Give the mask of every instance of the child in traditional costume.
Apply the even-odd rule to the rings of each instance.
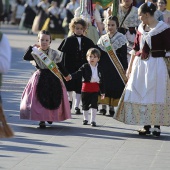
[[[91,121],[91,126],[96,126],[96,117],[98,105],[98,94],[100,90],[101,95],[101,99],[104,99],[105,93],[104,85],[104,81],[102,69],[98,63],[98,62],[100,59],[100,52],[99,50],[95,48],[92,48],[88,50],[87,55],[87,61],[89,62],[80,67],[80,69],[76,72],[72,74],[71,75],[72,79],[80,78],[82,79],[83,77],[83,82],[81,91],[82,103],[82,107],[84,120],[83,121],[83,125],[87,125],[88,123],[88,114],[90,107],[91,109],[91,118],[90,123]]]
[[[37,69],[30,79],[28,83],[23,92],[20,107],[20,119],[27,119],[31,120],[40,121],[39,125],[42,129],[46,127],[45,121],[48,121],[49,125],[56,121],[62,121],[71,118],[70,108],[68,100],[68,97],[65,86],[62,79],[57,67],[63,75],[63,76],[67,78],[68,74],[67,70],[63,66],[61,63],[61,59],[56,51],[50,48],[51,37],[48,31],[43,30],[38,33],[38,39],[39,45],[31,46],[28,49],[23,58],[28,61],[33,61]]]
[[[126,46],[127,41],[125,35],[122,35],[124,34],[118,32],[117,29],[119,24],[118,22],[118,18],[114,16],[110,16],[106,21],[105,23],[105,27],[107,32],[108,33],[102,36],[101,36],[97,44],[99,48],[101,51],[101,58],[99,62],[99,63],[102,67],[104,74],[104,81],[106,85],[105,98],[105,99],[98,102],[101,104],[106,104],[102,106],[102,114],[105,115],[106,113],[106,105],[110,106],[109,112],[112,117],[114,114],[114,106],[117,106],[122,93],[126,83],[127,79],[125,75],[125,71],[128,67],[127,54],[127,44]]]
[[[86,29],[86,23],[83,19],[79,18],[73,18],[69,26],[71,31],[75,33],[71,36],[63,40],[58,49],[58,50],[62,52],[61,54],[63,58],[62,57],[62,61],[64,65],[69,72],[70,73],[72,73],[78,70],[83,64],[87,62],[86,58],[86,54],[89,48],[90,48],[94,47],[94,43],[88,38],[83,35],[83,34]],[[69,93],[70,101],[70,105],[72,105],[72,101],[73,99],[72,94],[74,90],[76,92],[75,107],[75,112],[76,114],[80,114],[79,103],[80,105],[81,95],[81,90],[82,82],[81,78],[73,80],[72,80],[68,82],[65,82],[67,90]]]

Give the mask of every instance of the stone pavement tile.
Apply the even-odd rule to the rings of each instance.
[[[138,170],[140,168],[146,170],[149,168],[152,162],[154,156],[147,156],[147,157],[144,155],[131,155],[125,154],[127,155],[123,155],[115,156],[104,169],[106,170],[119,169],[134,169]]]
[[[12,170],[58,170],[59,167],[56,165],[57,166],[46,165],[42,165],[44,166],[40,165],[37,165],[37,164],[33,166],[34,165],[29,164],[31,165],[23,165],[12,168]]]
[[[21,162],[16,165],[15,168],[19,167],[20,166],[28,166],[33,168],[36,167],[40,167],[40,166],[42,167],[47,166],[52,167],[50,166],[55,167],[53,166],[57,167],[61,166],[69,157],[70,156],[65,157],[67,156],[56,156],[57,154],[55,155],[51,155],[50,157],[46,155],[40,156],[40,154],[38,158],[38,156],[35,156],[31,155]]]
[[[102,168],[98,168],[94,167],[95,168],[77,168],[73,167],[75,168],[69,168],[71,167],[68,168],[62,167],[57,170],[104,170]]]
[[[4,170],[8,169],[8,170],[13,168],[18,162],[19,161],[14,161],[10,159],[11,160],[1,160],[1,157],[0,160],[0,170]]]
[[[160,167],[152,167],[147,170],[169,170],[170,168],[170,167],[166,167],[168,168],[164,167],[165,168]]]
[[[110,160],[110,156],[106,157],[108,154],[106,156],[102,156],[101,154],[99,155],[97,151],[95,152],[96,151],[92,151],[96,153],[95,154],[88,151],[88,152],[89,153],[84,156],[83,153],[79,155],[79,154],[77,155],[76,153],[76,156],[73,156],[61,167],[66,168],[70,168],[85,169],[83,168],[90,169],[94,169],[92,168],[100,169],[104,169],[106,163],[107,164]],[[103,154],[106,154],[106,152],[103,152]],[[82,154],[83,156],[81,156]]]
[[[154,168],[162,168],[162,170],[164,170],[164,168],[169,168],[170,170],[170,157],[167,158],[163,157],[164,158],[160,157],[156,157],[153,162],[151,167]]]

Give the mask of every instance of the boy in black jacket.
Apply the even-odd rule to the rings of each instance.
[[[101,95],[101,99],[104,99],[105,95],[104,89],[103,74],[101,68],[98,64],[98,62],[100,59],[100,55],[101,55],[99,50],[95,48],[90,48],[87,52],[86,58],[87,58],[88,63],[85,64],[80,67],[78,71],[72,74],[70,79],[73,78],[71,79],[83,78],[82,89],[81,89],[83,117],[84,117],[83,124],[83,125],[87,125],[88,123],[88,111],[90,107],[91,109],[91,126],[96,126],[96,122],[95,120],[97,112],[98,102],[98,94],[100,90]]]

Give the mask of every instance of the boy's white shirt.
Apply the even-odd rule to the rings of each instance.
[[[93,65],[89,64],[91,68],[92,74],[91,81],[89,82],[95,82],[99,83],[98,69],[98,64],[97,62],[96,66],[91,66]]]

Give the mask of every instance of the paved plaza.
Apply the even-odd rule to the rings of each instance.
[[[139,136],[137,130],[142,126],[136,126],[126,125],[113,119],[109,116],[97,115],[97,127],[91,127],[90,125],[82,126],[82,115],[75,115],[72,109],[72,119],[65,121],[52,124],[45,129],[38,128],[38,122],[34,121],[20,120],[19,117],[19,109],[21,94],[30,76],[31,76],[35,69],[28,61],[23,61],[22,57],[28,46],[37,43],[37,35],[28,35],[26,30],[18,30],[17,26],[5,25],[0,27],[2,31],[7,34],[9,40],[12,48],[12,61],[10,71],[4,76],[3,81],[2,94],[4,110],[6,115],[7,120],[15,133],[15,137],[8,139],[0,139],[0,170],[170,170],[170,127],[161,127],[162,133],[160,137],[156,138],[152,136]],[[58,39],[53,41],[51,47],[56,49],[61,41],[62,40]]]

